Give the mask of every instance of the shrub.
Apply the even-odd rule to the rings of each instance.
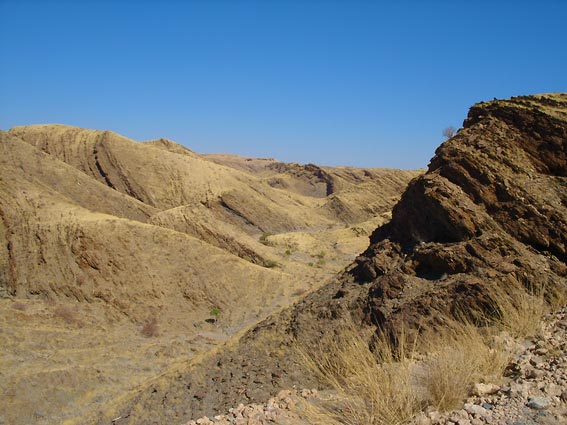
[[[269,268],[274,268],[280,265],[279,264],[279,263],[274,260],[265,260],[264,263],[264,267]]]
[[[23,311],[25,311],[27,307],[26,305],[20,302],[16,302],[12,304],[12,308],[16,310]]]
[[[308,291],[304,288],[298,288],[292,292],[292,296],[299,296],[304,294]]]
[[[452,126],[450,126],[443,129],[442,133],[445,138],[448,139],[452,137],[456,134],[456,129]]]
[[[216,320],[218,320],[220,317],[222,312],[221,308],[217,307],[213,307],[210,311],[209,314]]]
[[[61,319],[66,323],[71,325],[72,324],[77,324],[78,322],[77,320],[75,311],[68,307],[63,305],[58,305],[54,311],[54,316],[59,318]]]

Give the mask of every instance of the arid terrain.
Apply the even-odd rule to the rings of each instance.
[[[567,425],[567,0],[528,1],[210,0],[0,0],[0,425]]]
[[[86,423],[99,420],[107,424],[117,409],[161,376],[165,378],[202,358],[210,358],[222,344],[238,344],[239,335],[269,315],[278,312],[318,288],[351,263],[367,246],[370,233],[389,219],[391,210],[409,181],[423,172],[289,164],[270,159],[245,158],[227,154],[201,155],[166,139],[136,142],[109,131],[88,130],[61,125],[38,125],[13,128],[0,134],[0,423]]]
[[[480,424],[484,423],[553,424],[567,419],[567,381],[562,370],[567,361],[565,339],[567,287],[567,94],[557,93],[482,102],[472,106],[460,130],[438,148],[426,171],[408,171],[303,165],[226,154],[200,155],[166,139],[138,143],[111,132],[52,125],[18,127],[1,133],[0,204],[0,347],[0,419],[6,423],[129,424],[239,423],[342,424]]]
[[[538,327],[544,310],[564,305],[567,288],[567,94],[549,94],[478,103],[471,108],[461,130],[438,148],[425,174],[411,181],[393,210],[391,220],[372,232],[369,247],[348,267],[325,285],[309,293],[290,307],[284,308],[200,357],[184,363],[145,384],[145,388],[114,401],[92,421],[102,423],[118,417],[116,423],[184,423],[188,420],[227,412],[239,404],[264,403],[281,390],[321,387],[321,380],[296,351],[299,346],[323,359],[332,347],[341,355],[341,338],[351,329],[372,349],[379,352],[385,338],[396,347],[403,341],[430,341],[454,328],[453,343],[468,341],[464,351],[447,351],[454,366],[443,374],[447,385],[456,380],[459,364],[469,366],[468,360],[458,361],[460,355],[474,353],[491,367],[501,366],[500,374],[509,365],[506,356],[514,354],[496,348],[494,341],[505,338],[501,333],[490,334],[491,344],[484,333],[501,323],[500,331],[513,332],[526,318]],[[409,413],[413,415],[433,401],[435,390],[431,390]],[[453,408],[461,399],[448,403],[446,392],[432,407]],[[564,342],[552,351],[562,365],[565,354]],[[431,364],[442,364],[444,351],[434,354]],[[470,382],[457,389],[464,401]],[[305,190],[305,185],[291,185],[286,179],[286,185],[298,192]],[[336,367],[346,374],[352,363]],[[541,306],[540,313],[527,314],[537,305]],[[462,419],[464,424],[479,419],[473,416]],[[376,421],[350,422],[335,423],[394,423]],[[337,408],[333,411],[351,411],[350,416],[359,411]],[[519,338],[528,336],[525,330],[518,330]],[[363,407],[375,402],[362,400]],[[423,352],[425,361],[432,355]]]

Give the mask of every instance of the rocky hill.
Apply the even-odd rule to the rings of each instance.
[[[393,211],[391,221],[377,228],[370,237],[370,246],[355,262],[335,279],[291,307],[273,315],[212,353],[150,382],[137,394],[116,404],[107,414],[120,416],[120,423],[178,423],[205,415],[212,416],[240,403],[263,402],[282,389],[308,388],[316,382],[293,354],[296,346],[316,347],[324,335],[335,332],[346,322],[352,323],[371,341],[378,331],[391,332],[404,326],[410,333],[442,326],[447,318],[482,320],[494,314],[494,301],[514,290],[540,294],[550,300],[556,292],[567,292],[567,94],[549,94],[478,103],[472,107],[462,129],[438,149],[426,173],[411,182]]]
[[[107,409],[106,404],[138,389],[144,382],[196,357],[319,286],[351,262],[367,246],[367,234],[389,217],[389,213],[408,181],[420,172],[389,170],[329,169],[329,174],[367,175],[360,181],[353,180],[332,195],[361,200],[350,204],[351,215],[327,207],[332,198],[271,184],[264,176],[220,164],[166,139],[140,143],[108,131],[98,131],[58,125],[16,127],[0,135],[0,423],[57,423],[74,417],[81,424],[84,418]],[[309,173],[294,176],[296,187],[309,187]]]

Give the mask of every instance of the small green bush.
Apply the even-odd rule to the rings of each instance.
[[[279,263],[273,260],[266,260],[264,263],[264,267],[269,268],[274,268],[280,265],[279,264]]]
[[[219,319],[220,315],[221,315],[222,311],[220,307],[213,307],[210,311],[209,313],[213,318],[218,319]]]
[[[259,242],[265,245],[270,246],[273,244],[268,240],[268,237],[272,235],[271,233],[267,232],[263,232],[261,236],[259,238]]]

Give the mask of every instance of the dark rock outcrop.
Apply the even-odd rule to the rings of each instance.
[[[295,163],[290,163],[274,162],[267,167],[280,174],[285,174],[304,181],[306,188],[304,191],[306,195],[310,195],[316,197],[325,197],[335,192],[335,184],[333,176],[317,165],[311,164],[302,165]],[[268,178],[268,183],[273,187],[286,187],[285,181],[277,177]]]
[[[567,179],[567,95],[546,95],[477,104],[471,109],[462,129],[437,150],[426,174],[413,180],[394,209],[391,222],[375,231],[371,237],[371,246],[357,260],[351,272],[356,281],[369,286],[366,302],[368,316],[384,318],[377,325],[393,328],[403,321],[416,323],[424,320],[423,313],[433,309],[449,313],[464,309],[473,313],[488,305],[494,289],[506,291],[510,287],[524,287],[529,290],[551,290],[566,285],[567,210],[565,202]],[[413,287],[424,285],[423,281],[434,282],[434,293],[417,291]]]

